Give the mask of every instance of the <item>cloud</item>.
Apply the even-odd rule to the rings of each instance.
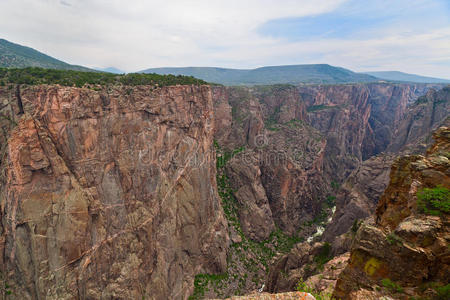
[[[439,20],[446,14],[441,1],[400,0],[395,2],[382,0],[364,2],[339,0],[231,0],[227,1],[209,0],[173,0],[169,1],[119,0],[0,0],[0,36],[14,42],[30,46],[65,61],[82,65],[103,67],[114,66],[127,71],[138,71],[149,67],[172,66],[216,66],[245,68],[266,65],[306,63],[328,63],[360,70],[373,65],[379,70],[394,67],[399,70],[438,76],[449,76],[448,58],[450,51],[450,46],[445,43],[450,23]],[[360,19],[374,12],[374,17],[383,17],[383,10],[393,16],[390,25],[376,24],[355,38],[350,24],[348,28],[353,34],[343,35],[338,32],[330,36],[303,38],[288,28],[288,34],[267,34],[260,29],[278,20],[296,20],[316,18],[320,22],[311,28],[318,31],[322,22],[326,22],[326,16]],[[429,10],[437,12],[434,18],[428,14],[421,17],[426,20],[414,23],[412,18],[399,17],[408,12],[418,12],[428,2]],[[432,28],[414,25],[432,20]],[[399,30],[404,24],[412,30]],[[285,30],[281,25],[279,32]]]

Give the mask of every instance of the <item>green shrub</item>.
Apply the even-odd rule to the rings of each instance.
[[[326,201],[326,205],[331,208],[332,207],[334,207],[336,202],[335,199],[336,201],[336,196],[332,195],[328,195],[330,196],[327,196]]]
[[[356,233],[361,225],[362,223],[363,222],[357,219],[355,219],[352,225],[351,230],[353,234],[357,234]]]
[[[310,287],[302,280],[300,280],[297,285],[296,290],[302,292],[308,293],[312,295],[317,299],[315,300],[331,300],[332,295],[328,293],[316,291],[314,288]]]
[[[448,285],[436,287],[435,290],[437,294],[437,299],[442,300],[446,299],[450,299],[450,284],[446,284]]]
[[[442,186],[438,186],[434,188],[424,188],[417,192],[417,205],[420,211],[426,214],[435,215],[441,215],[442,213],[449,214],[450,212],[450,190]]]
[[[331,187],[335,190],[339,189],[340,187],[339,183],[333,180],[332,179],[330,186],[331,184]]]
[[[320,105],[314,105],[307,108],[307,112],[313,112],[322,110],[335,108],[334,106],[330,106],[322,104]]]
[[[389,233],[386,237],[386,239],[390,245],[394,245],[395,244],[400,243],[402,242],[401,238],[393,233]]]
[[[403,291],[404,291],[402,287],[388,278],[385,278],[381,280],[382,285],[391,292],[394,293],[403,293]]]
[[[326,263],[332,259],[331,252],[331,245],[327,242],[324,243],[324,244],[317,255],[314,257],[314,261],[317,265],[318,269],[321,269],[325,263]]]
[[[42,68],[31,67],[19,69],[10,69],[0,68],[0,81],[5,83],[34,85],[41,84],[57,84],[65,86],[72,86],[81,87],[86,84],[111,85],[118,85],[118,84],[134,86],[139,85],[150,85],[167,86],[180,84],[185,85],[198,84],[206,84],[204,80],[197,79],[191,76],[148,74],[134,73],[122,75],[100,72],[87,72],[68,70],[44,69]]]

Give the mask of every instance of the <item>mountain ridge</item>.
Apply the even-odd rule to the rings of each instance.
[[[13,68],[38,67],[44,68],[68,70],[85,71],[95,71],[93,70],[82,66],[72,65],[45,54],[35,49],[8,41],[0,38],[0,67]]]
[[[439,78],[419,75],[397,71],[376,71],[372,72],[363,72],[366,74],[377,77],[383,79],[393,81],[411,82],[424,83],[450,83],[450,80],[446,79]]]
[[[152,68],[140,71],[142,73],[150,73],[180,75],[187,75],[196,77],[208,81],[228,85],[256,85],[279,84],[319,83],[325,84],[346,83],[371,82],[379,81],[378,78],[365,74],[360,74],[341,67],[337,67],[326,64],[304,64],[300,65],[267,66],[253,69],[237,69],[213,67],[186,67]]]

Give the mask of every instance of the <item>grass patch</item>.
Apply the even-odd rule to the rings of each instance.
[[[192,295],[187,299],[191,300],[200,299],[204,296],[205,292],[209,291],[209,287],[211,283],[212,284],[216,290],[220,287],[223,282],[228,279],[229,275],[227,273],[223,274],[198,274],[195,276],[194,283],[194,291]]]
[[[403,293],[404,291],[402,287],[388,278],[385,278],[381,280],[381,284],[388,290],[393,293]]]
[[[312,295],[317,299],[315,300],[330,300],[332,299],[332,295],[329,293],[321,292],[317,291],[313,288],[309,286],[302,280],[300,280],[297,285],[296,290],[302,292],[308,293]]]
[[[442,186],[438,186],[433,188],[424,188],[417,192],[417,204],[419,211],[426,214],[433,215],[441,215],[442,213],[449,214],[450,212],[450,190]]]
[[[389,233],[386,237],[386,239],[390,245],[401,244],[402,242],[401,238],[393,233]]]

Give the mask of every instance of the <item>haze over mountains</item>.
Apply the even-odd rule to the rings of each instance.
[[[58,69],[66,70],[89,71],[93,71],[90,69],[85,67],[74,65],[69,64],[64,62],[42,53],[32,48],[13,43],[8,41],[4,39],[0,39],[0,67],[13,68],[36,67]]]
[[[206,81],[230,86],[237,85],[295,84],[303,83],[314,84],[364,83],[385,80],[399,82],[438,83],[450,83],[449,80],[404,73],[396,71],[387,71],[358,73],[347,69],[326,64],[304,64],[300,65],[270,66],[253,69],[238,69],[211,67],[183,67],[153,68],[145,69],[140,73],[149,73],[193,76]],[[85,71],[95,71],[92,69],[67,63],[40,52],[32,48],[13,43],[0,38],[0,67],[13,68],[36,67],[55,69]],[[120,74],[125,72],[114,67],[95,68],[96,71]]]
[[[450,83],[450,80],[443,79],[424,76],[422,76],[414,74],[410,74],[397,71],[380,71],[376,72],[366,72],[366,74],[370,75],[387,80],[396,81],[412,82],[427,83]]]
[[[378,78],[364,74],[359,74],[343,68],[331,66],[326,64],[312,64],[308,65],[271,66],[254,69],[231,69],[207,67],[171,68],[157,68],[145,70],[141,72],[148,73],[183,75],[190,75],[211,82],[220,83],[226,85],[251,85],[274,84],[320,83],[339,83],[362,82],[371,82],[378,81]]]

